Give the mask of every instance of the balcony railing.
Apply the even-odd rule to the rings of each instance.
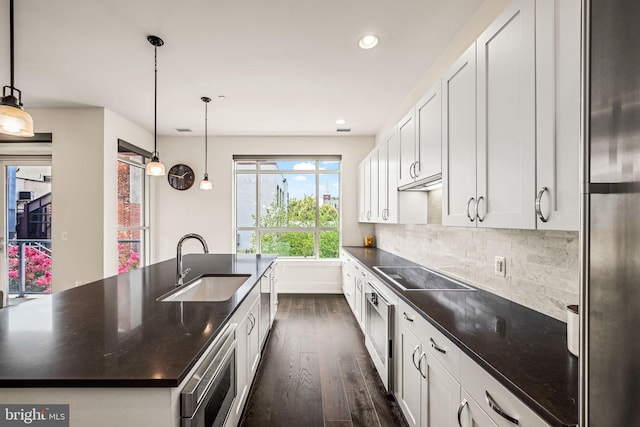
[[[51,293],[51,240],[45,239],[10,239],[7,243],[8,265],[9,294],[20,297],[33,294],[47,294]]]

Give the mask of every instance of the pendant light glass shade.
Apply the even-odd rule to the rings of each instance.
[[[33,120],[29,113],[18,107],[5,104],[4,97],[0,102],[0,133],[5,134],[22,137],[34,137]]]
[[[148,176],[165,176],[165,166],[159,161],[159,154],[157,150],[157,47],[161,46],[165,43],[162,39],[156,36],[151,35],[146,38],[154,47],[154,150],[151,161],[147,163],[145,169]]]
[[[14,136],[25,137],[30,137],[34,136],[33,120],[29,113],[23,110],[21,98],[21,91],[16,88],[14,82],[14,0],[10,0],[9,22],[10,32],[10,85],[3,87],[2,97],[0,97],[0,133]]]
[[[200,189],[203,190],[212,190],[213,188],[212,182],[210,180],[209,182],[208,176],[206,173],[204,178],[200,183]]]
[[[154,176],[161,176],[165,175],[165,165],[160,162],[158,157],[154,154],[151,161],[146,164],[145,170],[147,175]]]
[[[200,190],[212,190],[213,186],[211,181],[209,181],[208,176],[208,131],[208,114],[207,105],[212,99],[208,97],[202,97],[201,99],[205,104],[205,170],[204,179],[200,183]]]

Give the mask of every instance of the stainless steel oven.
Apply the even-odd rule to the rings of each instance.
[[[236,396],[236,356],[235,323],[227,326],[220,336],[203,357],[203,361],[198,367],[181,392],[181,427],[222,427],[231,411],[232,406]]]
[[[368,351],[387,391],[391,383],[392,375],[391,359],[392,355],[393,313],[393,305],[391,305],[371,282],[367,282],[365,294],[366,303],[365,342]]]

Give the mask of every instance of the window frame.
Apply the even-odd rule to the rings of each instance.
[[[313,233],[314,237],[314,256],[278,256],[287,259],[297,259],[334,260],[340,258],[338,253],[335,258],[320,258],[320,236],[323,231],[338,231],[338,249],[342,244],[342,156],[329,156],[323,155],[311,156],[307,155],[291,156],[284,155],[266,156],[255,156],[233,155],[233,211],[234,233],[233,240],[234,252],[237,253],[238,236],[240,232],[254,232],[256,237],[255,254],[262,254],[262,233],[284,233],[288,232]],[[265,227],[261,225],[262,216],[260,207],[261,175],[279,175],[293,174],[315,175],[315,225],[311,227]],[[320,226],[320,209],[322,205],[320,201],[320,176],[330,174],[337,175],[339,184],[338,197],[339,202],[338,215],[338,225],[334,227]],[[237,175],[255,175],[255,226],[251,227],[244,226],[239,227],[237,223],[238,203]],[[307,170],[282,169],[266,170],[259,167],[266,162],[279,162],[277,161],[298,162],[314,162],[316,168]],[[338,162],[339,167],[335,169],[321,169],[320,164],[325,161]],[[243,161],[255,162],[255,169],[238,169],[238,163]],[[286,198],[287,194],[282,195]]]
[[[128,165],[141,169],[141,174],[143,182],[141,200],[143,204],[141,218],[144,225],[138,226],[121,227],[118,217],[117,224],[117,233],[124,231],[141,231],[143,236],[141,243],[142,253],[140,258],[140,262],[137,268],[140,268],[149,265],[150,259],[151,230],[150,223],[150,182],[147,178],[145,169],[146,165],[151,159],[152,153],[147,151],[119,138],[118,145],[117,164],[121,162]],[[137,154],[143,158],[143,163],[134,161],[127,157],[121,155],[122,152]],[[117,244],[121,241],[116,234],[116,242]],[[116,190],[116,197],[119,198],[119,194]]]

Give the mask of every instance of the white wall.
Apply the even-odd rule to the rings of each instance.
[[[262,155],[342,155],[341,181],[342,241],[344,245],[359,245],[363,240],[363,236],[372,231],[372,225],[361,225],[357,223],[357,165],[374,146],[374,137],[246,137],[209,137],[209,177],[213,184],[213,191],[206,192],[199,190],[198,185],[204,174],[204,137],[160,137],[158,147],[161,159],[167,168],[177,163],[184,163],[192,167],[196,175],[196,182],[190,190],[176,191],[168,185],[166,177],[157,178],[162,181],[158,187],[158,220],[155,237],[158,252],[157,261],[175,257],[175,246],[179,238],[186,233],[193,232],[203,235],[209,244],[211,252],[232,253],[236,250],[233,245],[234,232],[233,205],[233,154]],[[202,251],[196,241],[185,247],[185,251]]]
[[[72,287],[78,282],[83,283],[101,278],[103,271],[103,238],[102,234],[103,214],[102,188],[103,184],[103,108],[78,108],[76,109],[29,109],[34,121],[36,132],[49,132],[53,133],[52,154],[52,199],[53,203],[52,226],[52,248],[53,252],[52,275],[52,291],[56,292]],[[67,236],[67,240],[61,240],[64,232]]]
[[[56,109],[30,109],[35,125],[35,132],[49,132],[53,134],[52,153],[52,195],[53,199],[52,232],[53,263],[52,268],[52,290],[57,292],[117,273],[117,139],[121,138],[148,149],[152,143],[152,135],[125,119],[103,108],[60,108]],[[66,240],[61,239],[63,234],[67,236]]]

